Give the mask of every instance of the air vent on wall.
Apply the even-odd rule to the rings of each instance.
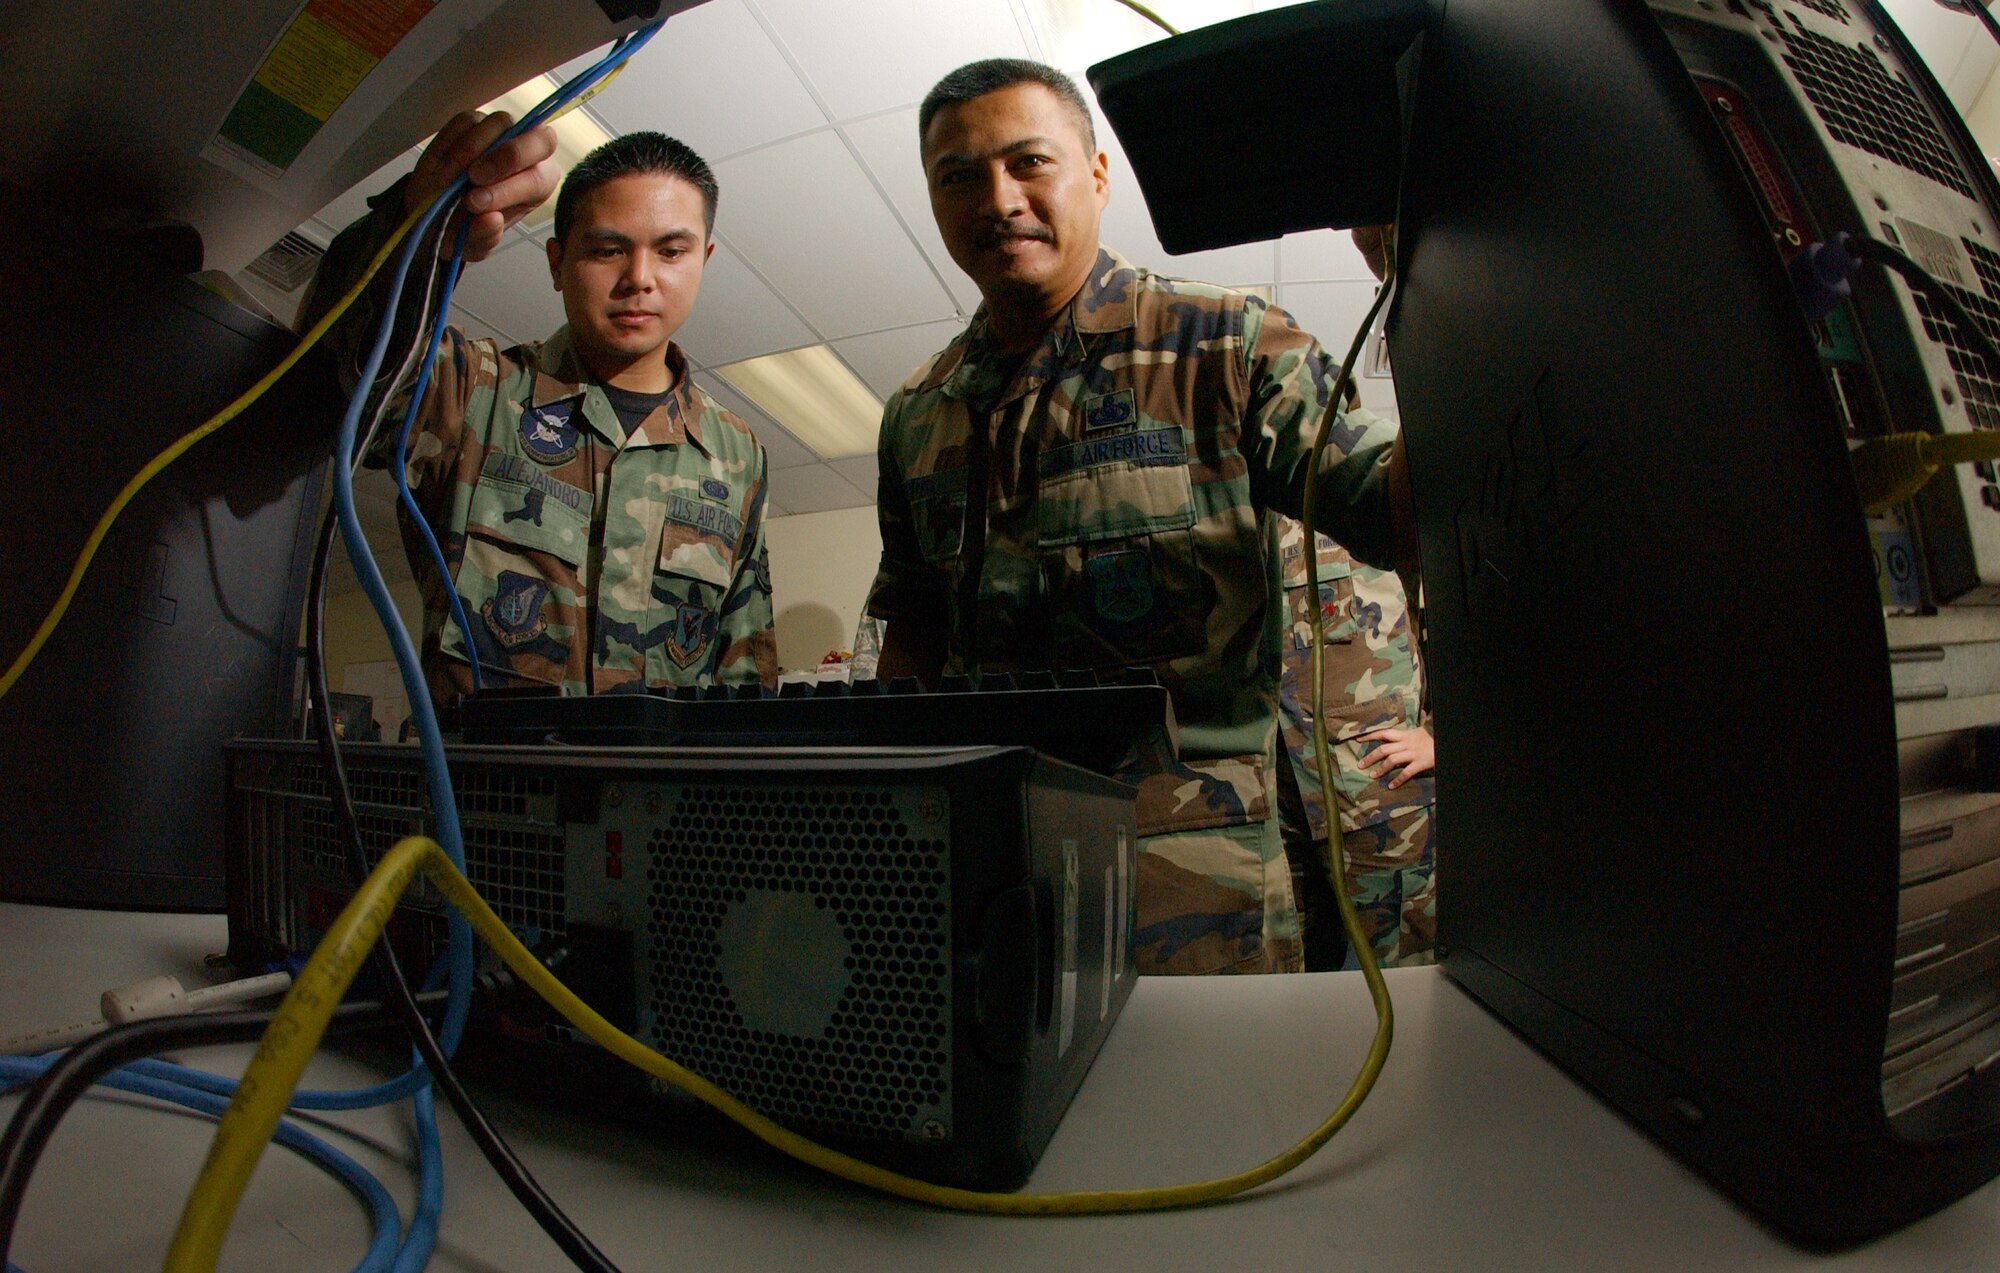
[[[250,274],[285,291],[294,291],[310,279],[324,253],[323,249],[296,232],[291,232],[245,267]]]

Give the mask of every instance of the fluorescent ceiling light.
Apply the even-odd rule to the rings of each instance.
[[[1094,63],[1168,37],[1159,26],[1115,0],[1026,0],[1027,9],[1041,37],[1045,55],[1058,67],[1079,71]],[[1284,5],[1263,0],[1141,0],[1162,19],[1183,32]]]
[[[564,177],[577,163],[594,149],[610,140],[610,135],[580,108],[569,110],[551,122],[557,137],[556,160]],[[505,110],[515,121],[524,117],[560,87],[548,74],[536,77],[486,104],[482,109],[488,113]],[[552,196],[518,223],[525,229],[536,230],[548,224],[554,217],[556,199]]]
[[[817,345],[714,368],[715,372],[821,458],[828,460],[871,454],[876,450],[883,405],[827,345]]]

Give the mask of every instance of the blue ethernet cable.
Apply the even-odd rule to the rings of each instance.
[[[411,706],[433,808],[438,842],[457,869],[464,870],[463,840],[439,726],[416,651],[396,609],[355,512],[351,469],[336,463],[334,470],[334,510],[342,541],[359,584],[381,622]],[[393,322],[416,250],[439,215],[454,204],[470,181],[462,174],[428,206],[412,229],[397,260],[381,322],[341,422],[336,455],[353,455],[367,393],[379,374],[393,328]],[[469,1012],[472,953],[470,932],[462,917],[453,912],[448,915],[446,954],[450,995],[438,1042],[448,1054],[454,1051]],[[504,132],[495,145],[547,120],[636,53],[664,23],[658,21],[620,40],[606,56]],[[433,345],[421,363],[427,368],[435,354],[435,337],[442,330],[434,328]]]
[[[392,1273],[401,1234],[401,1222],[394,1200],[375,1176],[339,1150],[288,1121],[281,1121],[273,1138],[330,1172],[360,1198],[368,1209],[372,1226],[371,1244],[353,1273]],[[220,1117],[229,1103],[222,1097],[134,1073],[128,1068],[107,1076],[99,1082],[114,1089],[180,1105],[211,1117]],[[32,1081],[53,1063],[53,1055],[32,1058],[0,1057],[0,1080],[10,1085]],[[7,1273],[21,1273],[10,1261]],[[422,1211],[424,1200],[420,1193],[418,1211]],[[435,1241],[435,1225],[429,1239]],[[434,1144],[435,1122],[431,1129]]]
[[[437,304],[437,312],[397,439],[391,469],[400,502],[425,545],[441,579],[452,578],[440,545],[420,511],[407,482],[407,446],[448,317],[451,298],[462,269],[467,226],[461,222]],[[495,146],[547,121],[618,68],[650,40],[664,22],[656,22],[617,41],[601,60],[564,85],[496,139]],[[458,626],[475,691],[483,687],[483,675],[472,630],[457,589],[449,588],[446,594],[454,623]],[[454,202],[469,182],[462,175],[439,198],[440,203]]]
[[[442,1156],[432,1088],[425,1086],[416,1093],[413,1100],[418,1147],[419,1176],[417,1197],[410,1223],[389,1273],[421,1273],[435,1247],[444,1202]]]
[[[407,481],[407,445],[426,391],[448,316],[452,294],[463,267],[463,253],[470,223],[461,219],[436,303],[436,313],[393,450],[391,469],[399,500],[408,514],[407,524],[415,527],[430,554],[442,580],[452,579],[440,545],[417,504]],[[445,590],[453,619],[459,629],[475,693],[484,687],[476,643],[457,587],[447,585]]]

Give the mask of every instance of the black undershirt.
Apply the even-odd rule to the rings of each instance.
[[[654,393],[644,393],[629,391],[603,383],[600,387],[628,437],[646,417],[673,394],[673,387]]]

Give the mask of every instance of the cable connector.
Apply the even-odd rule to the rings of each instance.
[[[35,1055],[70,1047],[105,1030],[108,1026],[235,1005],[284,993],[292,983],[292,973],[281,971],[187,991],[173,976],[154,976],[103,993],[100,999],[100,1019],[36,1031],[0,1041],[0,1055]]]
[[[1861,267],[1862,260],[1849,250],[1849,235],[1842,230],[1831,237],[1808,245],[1793,256],[1787,267],[1795,289],[1810,321],[1817,323],[1840,304],[1852,298],[1851,280]]]
[[[248,1002],[282,993],[291,986],[292,974],[280,971],[188,991],[175,977],[163,975],[147,978],[124,987],[104,992],[100,1000],[100,1009],[106,1023],[121,1024],[157,1017],[181,1014]]]
[[[1963,463],[2000,461],[2000,431],[1980,431],[1936,435],[1908,432],[1868,439],[1852,451],[1851,457],[1857,490],[1865,512],[1873,516],[1915,495],[1940,468]]]

